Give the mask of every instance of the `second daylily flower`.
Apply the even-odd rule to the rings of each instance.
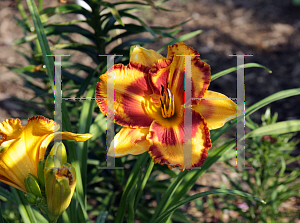
[[[171,168],[177,166],[182,170],[200,166],[204,163],[208,154],[207,152],[211,147],[210,134],[209,130],[222,127],[224,123],[240,115],[241,113],[236,104],[224,95],[219,93],[207,90],[211,77],[209,65],[196,56],[192,58],[191,64],[192,82],[192,98],[197,98],[201,100],[193,100],[192,105],[192,147],[192,166],[185,165],[184,160],[184,106],[185,104],[184,93],[185,58],[177,55],[198,55],[197,51],[183,43],[178,43],[168,47],[168,54],[166,58],[152,50],[147,50],[141,47],[134,47],[130,58],[130,63],[126,66],[120,64],[116,64],[100,77],[96,90],[96,100],[102,112],[107,115],[107,76],[114,75],[114,85],[115,93],[114,104],[115,122],[123,127],[119,133],[114,137],[114,147],[109,148],[108,155],[119,157],[130,154],[137,155],[148,151],[155,163],[166,164]]]
[[[30,174],[37,176],[37,171],[39,160],[44,158],[45,152],[50,142],[54,140],[55,135],[61,134],[63,139],[81,141],[86,141],[93,136],[90,134],[78,134],[67,132],[57,132],[59,126],[52,120],[50,120],[42,116],[37,116],[28,119],[28,124],[22,125],[20,119],[7,119],[0,124],[0,181],[12,186],[24,192],[27,192],[24,181]]]

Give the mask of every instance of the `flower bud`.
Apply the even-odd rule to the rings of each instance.
[[[23,196],[25,196],[25,198],[29,204],[35,205],[36,203],[36,198],[37,198],[34,194],[30,193],[27,193]]]
[[[67,163],[67,154],[66,149],[63,143],[61,142],[56,142],[52,148],[49,155],[55,155],[61,163],[62,166],[64,164]]]
[[[52,169],[45,171],[45,188],[47,199],[47,203],[49,216],[48,216],[50,220],[55,221],[62,213],[62,212],[66,210],[70,203],[75,189],[76,183],[76,175],[74,167],[71,164],[65,163],[62,168]]]
[[[38,179],[41,187],[44,191],[45,185],[44,172],[45,164],[45,160],[41,159],[40,159],[38,164],[37,173]]]
[[[40,188],[38,181],[38,178],[35,176],[31,174],[29,174],[29,175],[26,179],[25,177],[24,184],[25,182],[25,187],[28,193],[30,193],[36,196],[37,197],[42,198],[42,196]]]
[[[51,169],[60,168],[61,166],[61,164],[58,158],[54,155],[48,155],[48,156],[45,163],[44,172],[44,178],[46,173],[46,172]]]

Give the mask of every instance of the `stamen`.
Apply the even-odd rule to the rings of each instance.
[[[163,97],[164,93],[164,89],[163,85],[161,85],[162,89],[161,90],[161,94]]]
[[[175,105],[174,96],[174,92],[172,95],[172,111],[171,116],[173,116],[175,111]]]
[[[161,106],[163,109],[164,105],[162,101],[160,97]]]
[[[175,108],[174,95],[171,91],[169,87],[169,83],[167,83],[167,88],[164,88],[162,84],[161,87],[161,94],[160,98],[161,106],[161,110],[163,118],[168,118],[173,116],[175,112]]]
[[[167,87],[168,97],[170,101],[171,99],[171,97],[172,93],[170,89],[168,88]]]

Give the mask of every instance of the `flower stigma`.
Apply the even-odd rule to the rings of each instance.
[[[167,88],[164,88],[162,84],[161,87],[161,96],[160,94],[161,109],[163,118],[169,118],[173,116],[175,111],[174,95],[169,88],[169,82],[167,85]]]

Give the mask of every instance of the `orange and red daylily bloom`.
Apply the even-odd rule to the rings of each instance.
[[[171,168],[177,166],[182,170],[200,166],[204,163],[208,154],[207,152],[211,147],[210,130],[222,127],[224,123],[240,115],[241,113],[236,104],[224,95],[219,93],[207,90],[211,80],[210,66],[201,60],[198,56],[192,57],[191,65],[192,81],[192,98],[197,98],[201,100],[193,100],[192,105],[192,148],[192,166],[187,166],[184,162],[184,108],[185,102],[184,95],[185,57],[175,55],[198,55],[197,51],[183,43],[178,43],[168,47],[168,54],[166,58],[152,50],[147,50],[139,46],[134,47],[130,59],[130,63],[126,66],[120,64],[116,64],[101,76],[96,88],[96,100],[99,107],[104,114],[107,114],[107,75],[114,74],[115,103],[114,101],[114,121],[118,124],[124,126],[114,139],[114,147],[109,148],[108,155],[119,157],[130,154],[137,155],[148,151],[150,155],[155,163],[166,164]]]
[[[21,121],[18,119],[7,119],[0,123],[0,181],[12,186],[24,192],[27,192],[25,186],[24,179],[28,177],[30,173],[37,176],[37,170],[39,159],[44,159],[45,152],[50,142],[54,140],[55,135],[60,134],[62,135],[62,139],[81,141],[86,141],[93,136],[90,134],[78,134],[67,132],[58,132],[60,127],[52,120],[50,120],[42,116],[37,116],[28,119],[28,123],[25,125],[21,125]]]

